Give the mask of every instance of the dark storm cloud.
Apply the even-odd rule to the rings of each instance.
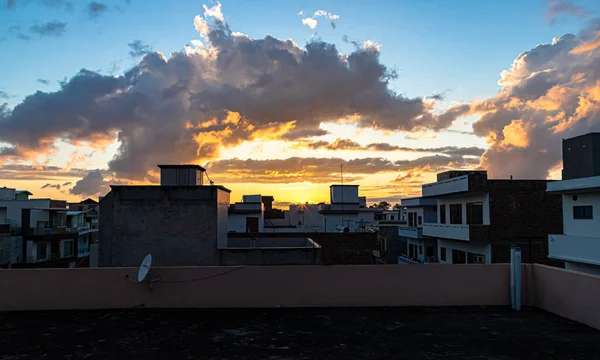
[[[345,139],[337,138],[334,142],[320,141],[310,141],[300,142],[298,146],[304,146],[311,149],[342,150],[383,151],[382,152],[390,151],[411,152],[420,152],[437,153],[450,155],[469,156],[480,156],[484,153],[485,149],[474,147],[462,147],[450,146],[431,148],[415,148],[405,147],[384,143],[373,143],[363,146],[356,142],[349,139]]]
[[[432,171],[441,171],[449,169],[468,168],[474,167],[479,163],[479,159],[473,158],[465,158],[461,156],[447,156],[437,155],[423,157],[412,160],[404,160],[394,161],[383,158],[359,158],[351,160],[344,160],[340,158],[319,158],[311,157],[305,158],[295,157],[283,159],[256,160],[252,159],[242,160],[238,159],[220,160],[209,163],[207,166],[212,178],[225,182],[279,182],[283,183],[300,182],[309,180],[315,183],[325,183],[339,180],[340,165],[343,165],[344,174],[353,175],[358,179],[363,175],[368,175],[386,172],[395,172],[411,170],[416,167],[422,168],[426,167]]]
[[[65,32],[66,27],[67,23],[60,22],[56,21],[52,21],[47,23],[41,24],[37,24],[30,27],[30,32],[37,35],[42,36],[47,36],[58,37],[62,36]]]
[[[359,48],[348,55],[341,54],[335,45],[319,41],[309,43],[302,49],[290,40],[283,41],[268,35],[263,39],[253,39],[242,34],[232,33],[228,25],[213,17],[210,24],[198,16],[194,22],[204,42],[171,55],[168,59],[160,53],[149,53],[135,66],[119,76],[105,75],[85,69],[63,82],[58,92],[34,92],[11,110],[0,113],[0,141],[10,143],[20,156],[51,151],[55,140],[60,139],[71,143],[120,141],[119,151],[108,167],[121,178],[142,179],[160,162],[194,162],[217,158],[222,148],[257,138],[294,140],[327,134],[320,127],[320,123],[341,121],[362,127],[399,131],[444,129],[467,110],[469,106],[458,105],[439,115],[434,113],[431,104],[420,98],[409,98],[396,93],[387,84],[396,75],[380,62],[378,45]],[[216,9],[212,9],[216,17],[222,16]]]
[[[128,45],[130,49],[129,53],[131,57],[136,58],[141,57],[146,55],[152,51],[151,47],[147,44],[140,40],[135,40],[128,44]]]
[[[92,1],[87,5],[86,10],[86,11],[91,19],[94,19],[98,17],[107,11],[107,7],[108,8],[106,4],[100,2]]]

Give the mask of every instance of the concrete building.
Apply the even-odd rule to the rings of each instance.
[[[68,206],[70,211],[81,211],[85,212],[84,216],[85,216],[87,224],[88,222],[92,229],[98,229],[99,207],[99,203],[91,198],[82,201],[78,203],[69,203]]]
[[[405,210],[407,221],[397,228],[400,239],[400,245],[405,245],[401,253],[397,255],[398,262],[410,263],[417,261],[422,263],[433,262],[438,262],[436,255],[437,239],[423,236],[423,223],[433,223],[437,222],[437,199],[416,197],[401,199],[401,205]],[[390,250],[388,243],[388,251]]]
[[[68,226],[66,201],[47,199],[30,199],[29,196],[33,194],[26,190],[17,190],[4,187],[0,189],[0,232],[2,236],[0,240],[0,266],[31,267],[58,267],[75,266],[77,258],[77,230]]]
[[[330,204],[323,204],[319,205],[319,212],[323,217],[323,227],[326,232],[355,232],[359,226],[359,214],[360,210],[359,206],[358,185],[330,185]]]
[[[235,204],[231,204],[228,210],[228,232],[240,232],[255,233],[264,231],[264,209],[261,195],[243,195],[242,202],[236,202]]]
[[[151,253],[153,257],[153,265],[164,266],[219,265],[219,249],[226,248],[228,227],[227,222],[230,194],[230,190],[220,186],[202,186],[198,180],[202,178],[195,170],[203,171],[201,167],[185,165],[180,169],[173,165],[161,165],[161,182],[171,185],[151,186],[111,186],[111,190],[100,202],[100,221],[99,266],[139,266],[145,255]],[[163,174],[168,178],[163,181]]]
[[[309,237],[291,237],[287,236],[277,237],[258,237],[253,235],[245,237],[238,237],[230,236],[228,240],[228,248],[220,250],[220,265],[224,266],[241,265],[317,265],[321,264],[321,246]]]
[[[562,232],[562,222],[561,199],[559,195],[550,194],[545,191],[548,180],[518,180],[488,179],[486,171],[449,171],[438,175],[438,182],[422,185],[422,198],[437,199],[437,218],[435,222],[423,222],[422,236],[437,239],[437,246],[434,256],[442,263],[488,263],[509,262],[509,249],[511,245],[519,245],[523,252],[523,261],[534,262],[547,262],[547,241],[544,240],[548,234]]]
[[[549,258],[564,261],[565,269],[585,272],[591,274],[600,275],[600,211],[600,133],[591,133],[569,139],[563,140],[563,180],[549,183],[546,190],[552,194],[557,194],[562,197],[563,232],[550,234],[548,238]]]

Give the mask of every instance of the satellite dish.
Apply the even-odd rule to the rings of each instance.
[[[140,283],[144,281],[148,274],[151,266],[152,260],[152,256],[151,254],[147,254],[144,259],[140,267],[138,274],[138,283]]]

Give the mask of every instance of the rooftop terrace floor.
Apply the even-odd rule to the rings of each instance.
[[[139,309],[129,310],[16,312],[0,313],[0,359],[275,359],[553,359],[584,359],[598,356],[600,332],[540,310],[528,309],[517,312],[507,308],[489,307],[433,308],[418,307],[409,308],[398,308],[251,309],[229,310],[173,310]]]

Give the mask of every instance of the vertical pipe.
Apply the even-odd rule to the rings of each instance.
[[[513,245],[510,250],[510,286],[511,302],[511,306],[514,310],[515,308],[516,301],[515,296],[515,266],[514,268],[515,262],[515,246]]]
[[[521,289],[522,291],[521,284],[522,277],[521,275],[522,271],[521,262],[522,262],[521,249],[517,246],[515,253],[515,309],[520,312],[521,308]]]

